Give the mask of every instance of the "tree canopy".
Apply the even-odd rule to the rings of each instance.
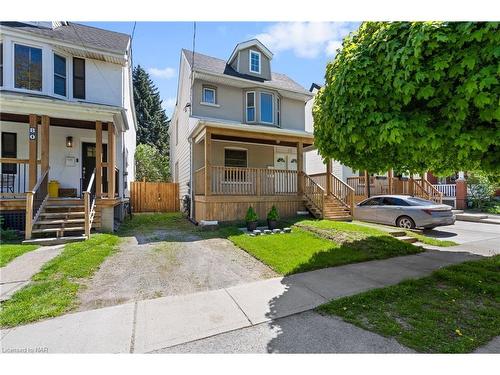
[[[393,168],[398,172],[418,172],[431,170],[441,175],[454,171],[479,169],[493,173],[500,172],[500,108],[499,104],[500,46],[499,23],[452,22],[366,22],[355,32],[344,39],[342,48],[326,69],[326,83],[316,96],[313,112],[316,144],[321,155],[341,162],[355,169],[377,172]]]
[[[133,80],[134,101],[138,125],[137,136],[137,143],[142,144],[148,144],[155,147],[164,155],[168,154],[169,146],[168,128],[169,124],[168,118],[162,106],[162,101],[158,89],[150,78],[148,73],[139,65],[134,68],[132,76]]]
[[[136,149],[135,153],[136,171],[136,180],[144,180],[151,182],[165,182],[170,180],[169,155],[161,154],[157,148],[153,146],[145,144],[139,144]]]

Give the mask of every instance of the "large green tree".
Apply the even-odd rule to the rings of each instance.
[[[499,102],[500,84],[500,29],[498,23],[455,22],[366,22],[355,32],[344,39],[342,48],[333,61],[327,65],[325,86],[317,95],[313,112],[316,143],[321,156],[338,160],[356,169],[377,172],[393,168],[399,172],[418,172],[430,170],[443,174],[455,171],[480,169],[492,173],[500,172],[500,111]]]
[[[170,180],[170,176],[169,159],[168,155],[162,154],[160,152],[156,147],[146,144],[139,144],[136,149],[135,153],[136,171],[136,180],[142,180],[144,179],[149,182],[166,182]]]
[[[138,124],[137,139],[137,144],[148,144],[157,148],[162,155],[168,154],[169,148],[168,128],[169,124],[168,118],[162,106],[162,101],[158,89],[150,78],[148,73],[139,65],[133,69],[133,80],[134,102]]]

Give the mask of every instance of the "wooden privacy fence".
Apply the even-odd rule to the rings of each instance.
[[[178,183],[156,182],[134,181],[136,182],[131,182],[131,204],[133,212],[174,212],[179,211],[179,188]]]

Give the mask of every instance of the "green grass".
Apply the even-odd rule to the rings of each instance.
[[[406,231],[407,235],[418,239],[419,242],[430,245],[442,247],[447,247],[459,245],[456,242],[448,240],[441,240],[426,236],[422,234],[411,231]]]
[[[423,251],[422,249],[395,239],[383,232],[373,228],[340,222],[304,220],[293,226],[292,233],[286,234],[254,236],[250,236],[241,232],[229,235],[228,238],[235,244],[272,268],[277,272],[286,275],[328,267],[404,255],[414,254]]]
[[[484,344],[500,334],[500,256],[493,257],[446,267],[424,278],[405,281],[397,285],[370,291],[361,294],[332,301],[318,308],[321,313],[341,316],[346,321],[368,330],[396,339],[402,344],[421,352],[432,353],[467,353]]]
[[[5,327],[10,327],[64,314],[77,306],[77,293],[82,281],[92,276],[97,270],[106,257],[116,251],[119,240],[117,236],[109,234],[95,234],[90,239],[83,242],[67,244],[61,254],[44,265],[39,273],[33,276],[31,283],[14,294],[11,299],[1,304],[0,317],[0,326]]]
[[[19,256],[30,251],[32,251],[38,248],[38,246],[34,245],[10,244],[0,244],[0,267],[4,267],[6,265],[14,259]]]

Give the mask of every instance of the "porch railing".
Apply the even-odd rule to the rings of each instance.
[[[324,206],[324,200],[325,190],[312,178],[306,174],[302,174],[304,175],[304,198],[318,210],[323,216]]]
[[[96,200],[95,177],[96,171],[94,169],[89,181],[89,183],[83,195],[84,200],[85,222],[85,236],[90,239],[90,232],[95,214]]]
[[[25,237],[27,240],[31,238],[33,226],[41,212],[48,199],[48,179],[50,166],[40,177],[32,190],[26,193],[26,209],[25,232]]]
[[[434,184],[433,187],[437,190],[442,193],[444,197],[456,197],[456,185],[454,184]]]
[[[0,170],[1,174],[0,185],[0,197],[7,198],[24,197],[28,187],[29,175],[29,159],[5,158],[0,158]]]
[[[351,214],[353,212],[354,198],[354,189],[343,181],[333,174],[330,174],[329,179],[330,177],[330,184],[331,194],[340,201],[343,205],[351,210]]]
[[[427,199],[434,201],[436,203],[441,204],[442,202],[443,193],[441,192],[437,189],[427,180],[423,178],[420,179],[414,180],[421,185],[423,190],[425,191],[427,195]]]
[[[258,196],[265,195],[296,195],[298,192],[298,180],[297,171],[276,169],[227,167],[221,166],[211,166],[211,194],[216,195],[254,195]],[[201,188],[202,171],[198,170],[195,177],[195,184]]]
[[[202,168],[197,169],[194,174],[194,190],[195,194],[200,195],[204,195],[205,193],[205,167],[200,167]]]

